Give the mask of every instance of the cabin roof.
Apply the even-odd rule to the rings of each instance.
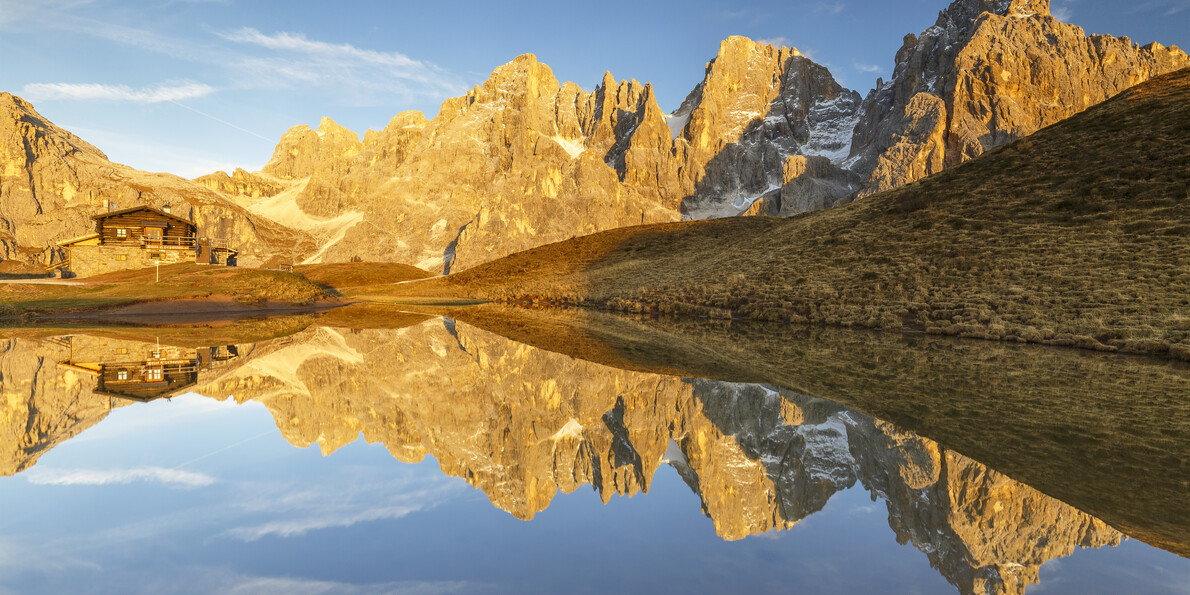
[[[141,211],[145,211],[154,215],[175,220],[189,226],[196,227],[196,225],[187,219],[144,205],[108,212],[91,217],[98,221],[111,217]]]
[[[84,241],[92,239],[98,238],[100,234],[98,233],[92,233],[59,242],[57,242],[57,246],[65,246]]]

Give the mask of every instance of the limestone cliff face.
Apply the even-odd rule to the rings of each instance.
[[[69,349],[65,344],[27,339],[0,339],[0,477],[13,475],[33,466],[42,454],[105,418],[110,409],[109,398],[94,394],[95,379],[85,374],[56,368],[57,362],[68,359]]]
[[[264,402],[287,440],[300,447],[318,443],[326,454],[359,438],[384,444],[397,459],[413,462],[432,454],[445,473],[463,478],[486,494],[496,506],[526,520],[547,507],[555,494],[590,485],[604,499],[646,491],[663,462],[675,469],[699,497],[718,534],[730,540],[790,526],[822,508],[831,496],[858,483],[887,501],[890,523],[901,541],[922,550],[943,575],[965,593],[1022,593],[1046,560],[1069,555],[1076,548],[1117,544],[1122,536],[1098,520],[936,444],[830,402],[762,386],[676,378],[614,369],[523,345],[462,324],[432,321],[398,331],[310,329],[263,353],[219,381],[198,390],[208,395]]]
[[[931,563],[964,595],[1023,594],[1028,585],[1038,583],[1038,570],[1046,561],[1071,555],[1076,548],[1093,548],[1120,544],[1122,535],[1099,520],[956,453],[939,448],[931,441],[900,431],[888,423],[852,416],[859,421],[848,433],[858,465],[857,473],[867,489],[886,500],[890,522],[899,543],[909,543],[927,555]]]
[[[1153,43],[1140,47],[1127,38],[1086,34],[1081,28],[1058,21],[1049,12],[1049,0],[957,0],[939,14],[936,24],[918,35],[908,35],[897,54],[893,78],[872,91],[863,102],[848,167],[864,179],[860,196],[899,186],[977,156],[991,148],[1022,137],[1083,110],[1152,77],[1190,66],[1190,60],[1182,50]]]
[[[723,41],[716,57],[708,64],[705,77],[670,119],[672,126],[682,126],[675,141],[675,153],[680,159],[684,214],[692,218],[727,216],[745,213],[759,201],[766,203],[762,213],[791,214],[830,205],[823,195],[801,187],[821,182],[839,185],[829,194],[839,196],[849,193],[853,180],[832,165],[839,165],[849,153],[851,133],[862,97],[838,84],[825,67],[818,65],[793,48],[780,48],[735,36]],[[790,167],[789,162],[818,157],[824,165],[818,168]]]
[[[415,112],[400,113],[382,131],[368,131],[362,140],[325,118],[316,132],[300,126],[287,132],[267,166],[256,175],[263,180],[278,180],[286,190],[266,200],[239,192],[233,198],[255,213],[307,230],[318,237],[321,247],[308,261],[395,260],[439,270],[468,266],[533,246],[620,226],[678,219],[678,191],[669,129],[649,86],[632,81],[616,82],[609,73],[597,90],[588,93],[572,83],[559,84],[548,67],[527,54],[497,69],[485,83],[460,97],[447,100],[432,121]]]
[[[0,92],[0,260],[47,264],[62,256],[55,243],[94,231],[92,216],[103,212],[105,200],[121,209],[144,204],[160,208],[168,203],[173,213],[190,218],[205,236],[228,239],[241,250],[241,264],[252,265],[276,258],[292,259],[292,254],[312,247],[305,233],[289,229],[267,219],[252,217],[246,210],[227,200],[224,196],[201,185],[171,175],[143,172],[109,161],[101,151],[43,118],[30,104],[10,94]]]
[[[412,112],[398,115],[383,131],[368,131],[362,140],[325,118],[316,132],[300,125],[286,134],[259,179],[285,187],[265,201],[253,188],[235,189],[235,199],[253,212],[312,233],[320,247],[307,261],[397,260],[447,272],[549,242],[619,226],[677,219],[759,214],[786,215],[825,208],[920,179],[1076,113],[1150,77],[1190,65],[1184,51],[1153,44],[1139,48],[1126,38],[1089,35],[1052,17],[1044,0],[956,0],[920,36],[909,35],[897,55],[893,79],[863,97],[837,83],[827,69],[797,52],[733,36],[722,42],[704,77],[675,112],[663,114],[650,85],[608,76],[590,94],[572,83],[559,84],[548,67],[527,54],[497,69],[483,85],[446,102],[433,120]]]

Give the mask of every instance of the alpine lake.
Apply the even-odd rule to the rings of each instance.
[[[583,310],[537,310],[483,305],[438,308],[348,307],[325,312],[236,320],[61,320],[33,327],[0,329],[0,593],[1190,593],[1190,365],[1169,360],[931,336],[732,322],[630,318]]]

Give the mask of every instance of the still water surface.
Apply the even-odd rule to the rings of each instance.
[[[0,592],[365,593],[684,592],[938,593],[1190,593],[1187,446],[1189,370],[1169,363],[1067,351],[832,331],[793,335],[787,329],[663,328],[632,321],[495,313],[470,320],[424,316],[359,320],[304,318],[208,329],[85,328],[14,332],[0,339],[3,424],[0,428]]]

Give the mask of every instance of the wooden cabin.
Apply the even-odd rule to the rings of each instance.
[[[74,276],[91,276],[119,270],[147,268],[160,264],[187,262],[234,266],[237,254],[224,240],[198,237],[198,227],[187,219],[149,206],[139,206],[95,215],[95,232],[58,243],[66,254],[64,259],[50,267]]]
[[[69,360],[57,363],[59,367],[96,377],[95,393],[126,400],[149,401],[182,393],[199,382],[200,378],[214,374],[228,362],[237,358],[239,353],[237,345],[189,348],[98,337],[76,336],[65,338],[65,345],[70,347],[72,354]]]
[[[139,206],[93,216],[100,245],[181,248],[192,249],[195,243],[197,234],[197,226],[186,219],[167,212],[146,206]]]

